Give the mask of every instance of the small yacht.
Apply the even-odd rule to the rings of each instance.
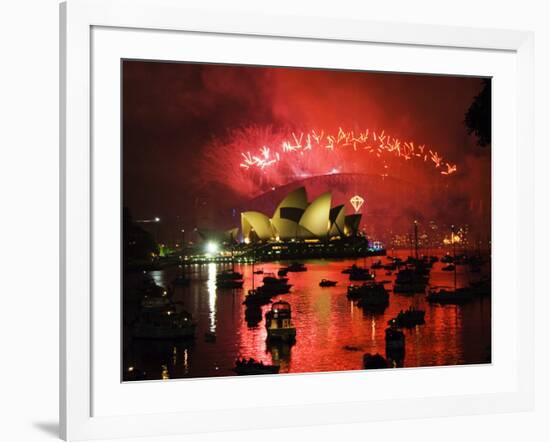
[[[413,327],[417,325],[425,324],[425,311],[411,307],[405,311],[401,310],[396,317],[389,320],[387,325],[394,325],[398,327]]]
[[[363,367],[366,369],[381,369],[388,368],[388,363],[384,357],[378,353],[374,354],[366,353],[363,357]]]
[[[462,304],[471,301],[474,297],[475,293],[471,288],[467,287],[457,288],[449,290],[444,288],[441,288],[437,290],[431,290],[427,296],[427,300],[431,303],[444,304]]]
[[[384,267],[381,260],[378,260],[371,265],[371,269],[382,269]]]
[[[398,329],[396,325],[392,325],[385,330],[386,353],[399,352],[404,351],[405,347],[405,336],[403,332]]]
[[[186,312],[178,312],[172,308],[168,308],[163,310],[143,312],[134,327],[133,336],[136,339],[176,339],[193,338],[195,334],[196,323],[192,319],[191,314]]]
[[[243,280],[233,279],[217,279],[216,281],[216,285],[218,288],[225,289],[235,289],[242,288],[244,283],[244,281]]]
[[[261,361],[259,362],[251,358],[247,359],[243,358],[244,359],[239,359],[235,362],[235,366],[233,370],[236,374],[241,375],[251,375],[274,374],[278,374],[280,367],[276,365],[269,365],[265,364]]]
[[[369,269],[355,266],[351,266],[353,267],[349,273],[349,280],[352,281],[365,281],[374,280],[375,278],[375,274],[371,273]]]
[[[267,285],[272,284],[284,284],[288,283],[288,278],[284,277],[281,276],[277,277],[272,273],[266,273],[265,275],[264,273],[263,283]]]
[[[292,262],[287,268],[288,271],[291,272],[302,272],[307,271],[307,267],[302,263],[298,262]]]
[[[337,281],[328,280],[326,279],[322,279],[319,284],[320,287],[331,287],[336,286],[337,282]]]
[[[430,277],[422,271],[419,271],[415,268],[411,266],[398,271],[393,289],[394,293],[404,293],[406,294],[421,293],[425,292],[426,286]]]
[[[265,314],[266,322],[267,336],[268,340],[279,340],[289,342],[295,340],[296,334],[296,329],[293,325],[291,319],[291,308],[289,303],[284,301],[278,301],[272,304],[271,310]]]
[[[362,285],[357,285],[351,284],[348,288],[347,293],[347,297],[352,300],[358,300],[364,297],[374,296],[379,295],[385,299],[388,294],[385,288],[383,283],[379,282],[372,281],[368,281],[363,283]]]
[[[282,268],[280,268],[277,273],[279,277],[285,277],[288,273],[288,268],[284,267]]]

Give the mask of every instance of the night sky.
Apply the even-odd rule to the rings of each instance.
[[[133,61],[124,61],[123,66],[123,200],[136,219],[162,217],[161,235],[166,240],[181,227],[188,229],[196,227],[225,228],[237,222],[236,211],[245,208],[263,208],[267,210],[277,202],[276,188],[286,184],[300,183],[311,177],[327,174],[329,181],[304,181],[312,197],[335,184],[336,175],[363,174],[376,177],[388,174],[381,185],[356,184],[357,192],[382,198],[404,188],[414,195],[414,188],[427,189],[424,198],[415,202],[420,214],[453,217],[459,222],[477,223],[487,229],[490,223],[490,147],[479,147],[464,125],[464,116],[483,84],[479,78],[319,70]],[[445,176],[428,161],[397,159],[388,153],[381,157],[361,151],[342,150],[337,154],[327,154],[326,150],[300,157],[286,156],[282,162],[269,168],[251,171],[241,166],[244,152],[257,152],[264,146],[271,148],[271,155],[291,133],[338,133],[339,128],[357,133],[367,129],[434,150],[458,170],[453,175]],[[391,211],[399,217],[401,208],[392,203]],[[339,198],[347,198],[348,188],[342,189]]]

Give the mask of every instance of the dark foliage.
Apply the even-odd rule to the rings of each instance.
[[[472,104],[466,113],[464,122],[470,134],[474,133],[478,139],[477,144],[482,147],[487,146],[491,144],[491,79],[483,79],[483,87],[481,91],[474,99]]]
[[[158,248],[151,234],[134,222],[129,211],[126,207],[123,210],[123,255],[126,263],[138,260],[149,260],[151,257],[151,253],[158,253]]]

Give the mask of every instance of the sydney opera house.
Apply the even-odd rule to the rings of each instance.
[[[260,241],[264,242],[275,241],[326,240],[341,239],[357,235],[361,218],[361,214],[346,215],[344,205],[332,206],[332,197],[331,192],[325,192],[309,203],[305,187],[300,187],[287,195],[278,205],[271,217],[263,213],[255,211],[241,212],[241,230],[243,241],[247,243]]]

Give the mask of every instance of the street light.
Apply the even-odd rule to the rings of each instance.
[[[209,254],[214,254],[218,252],[219,250],[219,245],[216,243],[211,241],[206,244],[206,252]]]

